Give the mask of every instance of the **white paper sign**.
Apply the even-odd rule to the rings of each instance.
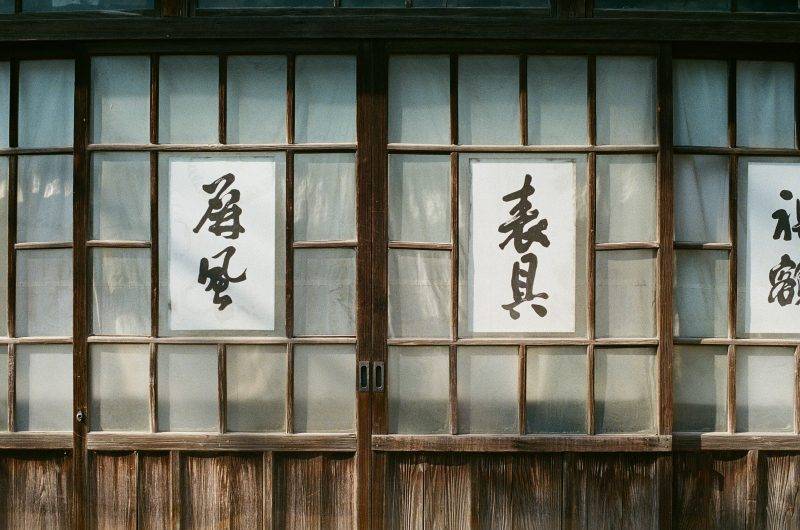
[[[170,159],[168,180],[169,206],[169,323],[172,330],[273,330],[275,325],[275,211],[276,167],[274,158],[261,156],[243,157],[194,156]]]
[[[575,328],[576,165],[570,161],[533,161],[477,159],[471,161],[471,208],[469,252],[470,266],[471,325],[474,332],[572,332]]]
[[[744,312],[743,333],[800,333],[800,267],[800,228],[794,229],[798,222],[800,191],[800,164],[753,162],[748,164],[745,202],[746,216],[743,227],[744,237],[740,244],[740,263],[744,262],[744,300],[741,308]]]

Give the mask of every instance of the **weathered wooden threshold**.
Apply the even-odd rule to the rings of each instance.
[[[95,432],[87,434],[87,450],[122,450],[217,451],[283,451],[356,452],[356,434],[238,434],[228,433],[220,434],[156,433],[132,434]]]
[[[795,451],[800,450],[800,435],[794,434],[751,434],[704,433],[700,434],[678,433],[672,435],[673,451],[693,451],[700,450],[707,451],[752,450],[764,449],[777,451],[788,450]]]
[[[667,452],[672,449],[672,440],[670,435],[372,435],[372,449],[376,451],[389,452],[560,452]]]

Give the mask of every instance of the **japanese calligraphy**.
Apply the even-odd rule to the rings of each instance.
[[[770,288],[767,298],[768,304],[776,303],[781,307],[793,304],[800,306],[800,264],[796,263],[788,253],[784,253],[777,264],[769,270],[768,276]],[[792,224],[790,214],[786,209],[780,208],[774,211],[771,216],[776,222],[772,236],[773,240],[791,241],[793,232],[800,237],[800,199],[795,199],[791,190],[783,189],[779,193],[779,197],[784,201],[794,201],[794,207],[796,223]]]
[[[521,317],[517,307],[526,302],[532,302],[531,307],[538,316],[543,317],[547,315],[547,308],[535,300],[546,300],[550,296],[545,292],[534,293],[533,289],[539,258],[532,252],[528,252],[535,242],[546,248],[550,246],[550,240],[544,232],[548,226],[548,219],[539,219],[539,210],[533,208],[531,197],[535,192],[530,174],[526,174],[521,188],[502,197],[503,202],[515,202],[509,213],[512,218],[499,226],[498,232],[509,235],[498,245],[502,251],[511,240],[516,252],[523,255],[513,264],[510,281],[512,301],[501,306],[514,321]]]
[[[235,277],[231,277],[228,272],[228,268],[230,259],[237,250],[232,246],[228,246],[220,252],[212,257],[216,259],[224,255],[223,262],[221,266],[210,267],[208,258],[202,258],[200,264],[200,269],[198,279],[198,283],[205,285],[205,281],[209,281],[204,291],[214,291],[213,302],[219,305],[218,309],[221,311],[233,302],[229,295],[221,295],[228,287],[230,283],[238,283],[246,279],[246,268],[242,273]]]
[[[228,239],[237,239],[245,230],[240,223],[240,217],[243,211],[237,204],[240,199],[240,191],[236,189],[227,190],[235,182],[235,176],[229,173],[208,184],[202,186],[203,191],[209,194],[217,193],[208,200],[207,210],[193,230],[197,234],[206,222],[211,221],[207,230],[217,236],[221,235]]]

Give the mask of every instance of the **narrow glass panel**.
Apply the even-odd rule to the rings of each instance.
[[[149,143],[150,89],[150,60],[147,56],[131,57],[92,57],[92,71],[91,90],[92,96],[91,133],[92,143],[133,143],[144,144]]]
[[[294,253],[294,311],[295,333],[299,335],[336,335],[355,336],[355,251],[351,249],[297,249]]]
[[[52,12],[75,11],[142,11],[154,9],[154,0],[22,0],[22,12]]]
[[[8,216],[9,194],[9,160],[5,157],[0,157],[0,249],[8,249]],[[8,253],[0,252],[0,335],[4,336],[8,335],[8,321],[7,317],[8,307]]]
[[[511,56],[460,56],[458,68],[458,84],[459,144],[493,145],[500,144],[519,145],[521,140],[520,130],[519,87],[519,58]]]
[[[72,384],[73,380],[72,371],[73,362],[72,353],[72,345],[25,345],[21,344],[16,347],[16,428],[21,431],[72,431]]]
[[[673,362],[675,393],[674,430],[678,432],[723,432],[727,430],[727,346],[693,346],[675,345]]]
[[[643,10],[666,11],[730,11],[730,0],[595,0],[595,7],[598,9],[626,9]]]
[[[617,155],[615,156],[600,156],[597,160],[597,230],[596,239],[597,243],[651,241],[656,240],[656,168],[655,157],[648,155]]]
[[[0,431],[8,431],[8,384],[9,380],[8,367],[8,347],[0,349]]]
[[[19,146],[31,148],[38,147],[60,147],[73,146],[74,96],[74,60],[48,60],[46,61],[21,61],[19,67]]]
[[[596,256],[596,276],[597,288],[596,311],[596,331],[598,337],[655,337],[655,252],[648,250],[626,250],[624,251],[599,251]]]
[[[687,251],[679,249],[676,253],[676,271],[674,281],[675,288],[674,297],[675,310],[674,317],[674,332],[676,336],[689,337],[727,337],[728,251],[697,250]]]
[[[450,144],[450,62],[448,56],[391,56],[389,62],[389,143],[428,144]]]
[[[674,197],[675,221],[675,240],[689,242],[730,242],[728,209],[729,181],[728,157],[722,156],[679,155],[674,157],[675,192]]]
[[[389,155],[389,239],[393,241],[446,243],[451,241],[450,180],[450,163],[447,155]]]
[[[597,142],[601,145],[650,145],[656,143],[655,129],[656,93],[656,59],[644,57],[598,57],[596,66],[597,76],[596,98],[597,114]]]
[[[92,238],[110,240],[135,240],[148,241],[150,237],[150,156],[145,153],[95,153],[92,157]]]
[[[356,233],[355,224],[355,155],[350,153],[299,154],[295,158],[294,191],[294,241],[354,240]]]
[[[16,332],[18,336],[72,336],[72,253],[71,249],[54,249],[50,250],[17,250],[16,307]]]
[[[333,0],[198,0],[198,7],[201,9],[236,9],[249,8],[272,7],[333,7]]]
[[[790,347],[773,347],[749,346],[736,348],[736,430],[742,432],[789,432],[793,431],[794,411],[795,371],[794,349]]]
[[[218,404],[218,356],[217,347],[212,345],[158,345],[158,425],[159,431],[217,432],[218,428],[219,409]]]
[[[707,146],[728,146],[727,108],[728,90],[728,67],[726,61],[696,60],[676,60],[674,64],[674,139],[675,145]]]
[[[10,63],[6,62],[0,62],[0,148],[9,146],[9,129],[10,107]],[[2,12],[2,2],[0,2],[0,12]]]
[[[332,142],[341,143],[351,143],[356,141],[356,59],[351,56],[298,56],[296,60],[295,85],[295,128],[296,143]]]
[[[792,13],[800,11],[800,4],[795,0],[737,0],[736,8],[737,12],[743,12],[747,11],[758,12],[783,12]]]
[[[149,346],[145,344],[92,344],[90,348],[90,362],[91,420],[92,430],[115,431],[149,431]]]
[[[15,7],[15,0],[0,0],[0,13],[7,14],[13,14]]]
[[[285,430],[287,370],[286,345],[232,345],[226,347],[227,373],[227,429],[236,432],[276,432]]]
[[[791,148],[795,147],[794,67],[792,63],[781,62],[739,61],[737,67],[737,146],[760,147]]]
[[[405,7],[405,0],[341,0],[341,7],[346,7],[381,8],[387,8],[392,7],[397,8],[401,8]]]
[[[323,346],[297,345],[294,350],[294,424],[295,432],[353,432],[355,427],[355,387],[354,383],[356,354],[354,345],[327,345]]]
[[[202,144],[217,143],[219,139],[218,133],[219,73],[218,58],[211,56],[164,56],[159,59],[159,143],[198,143]]]
[[[151,327],[150,280],[150,250],[137,248],[94,248],[91,253],[92,259],[92,333],[100,335],[149,335]]]
[[[258,143],[286,143],[286,106],[287,62],[285,56],[234,56],[227,59],[227,142],[235,144]]]
[[[450,298],[451,288],[450,277],[451,259],[450,252],[390,249],[389,254],[389,337],[450,337]]]
[[[535,56],[528,58],[527,73],[528,127],[528,143],[532,145],[583,145],[587,143],[587,110],[588,106],[587,91],[587,59],[583,57],[565,57]]]
[[[20,156],[18,164],[17,217],[17,242],[67,242],[72,240],[72,226],[73,160],[71,155],[45,155],[43,156]]]
[[[518,432],[518,383],[519,361],[518,348],[511,346],[471,346],[458,348],[457,361],[458,431],[462,433],[488,433],[509,434]]]
[[[389,347],[387,375],[392,381],[387,385],[389,393],[389,432],[405,434],[449,434],[449,363],[448,346],[438,347]]]
[[[655,351],[647,348],[597,348],[595,353],[595,424],[597,433],[654,433],[656,425],[656,394]]]
[[[586,421],[586,407],[588,390],[586,348],[581,347],[531,347],[527,348],[526,409],[527,433],[585,433],[587,428]]]

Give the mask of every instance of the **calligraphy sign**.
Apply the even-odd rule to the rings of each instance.
[[[746,213],[742,227],[743,254],[739,259],[744,271],[739,274],[743,283],[740,293],[744,294],[742,332],[747,333],[800,333],[800,164],[773,162],[750,162],[747,167],[744,205]]]
[[[469,253],[471,283],[468,287],[472,331],[479,333],[522,332],[571,332],[575,331],[576,187],[575,164],[570,161],[477,160],[471,160],[471,206]]]
[[[276,167],[274,158],[261,156],[223,158],[202,155],[170,158],[168,179],[169,229],[168,251],[169,259],[169,322],[172,330],[273,330],[275,325],[275,219]]]

